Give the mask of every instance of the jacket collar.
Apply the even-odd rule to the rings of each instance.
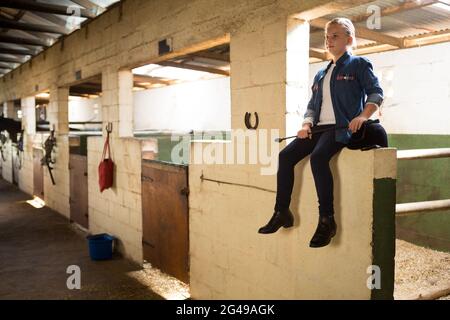
[[[343,64],[346,60],[350,58],[351,54],[347,51],[337,60],[336,65],[337,66]],[[333,63],[333,60],[330,60],[330,61],[326,68],[322,70],[318,80],[321,80],[325,75],[328,71]]]
[[[352,54],[347,51],[336,61],[336,65],[339,65],[344,63],[351,55]],[[332,61],[331,59],[326,69],[327,71],[330,68],[333,63],[333,59]]]

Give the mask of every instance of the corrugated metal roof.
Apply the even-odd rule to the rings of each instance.
[[[338,13],[325,16],[325,20],[330,20],[336,17],[346,17],[353,21],[356,28],[360,27],[367,28],[367,17],[374,12],[367,10],[371,7],[376,6],[380,9],[381,15],[381,30],[372,30],[395,38],[412,38],[422,36],[434,32],[439,32],[443,33],[447,31],[450,33],[450,0],[435,1],[431,0],[423,0],[419,1],[413,0],[381,0],[375,1],[351,8]],[[323,49],[323,30],[317,30],[317,28],[312,28],[310,46],[316,48]],[[358,38],[358,32],[356,32],[358,47],[368,46],[378,44],[374,41]]]
[[[40,0],[36,1],[28,0],[0,1],[0,77],[5,74],[16,68],[44,50],[55,43],[62,35],[67,35],[76,30],[81,24],[90,19],[94,18],[105,11],[108,7],[121,0]]]

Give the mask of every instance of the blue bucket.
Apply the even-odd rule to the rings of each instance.
[[[89,253],[92,260],[107,260],[112,258],[113,246],[114,237],[110,235],[106,234],[99,234],[93,235],[87,237],[89,245]]]

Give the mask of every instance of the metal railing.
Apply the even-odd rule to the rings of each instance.
[[[432,212],[434,211],[450,209],[450,199],[445,199],[443,200],[438,200],[418,202],[408,203],[396,204],[396,215],[400,216],[412,214],[418,212]],[[397,151],[397,159],[400,160],[433,159],[440,158],[450,158],[450,148],[437,148],[433,149],[421,149],[403,150]]]

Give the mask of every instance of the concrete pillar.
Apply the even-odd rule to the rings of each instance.
[[[26,193],[32,195],[34,190],[34,183],[33,176],[34,178],[33,155],[33,138],[36,133],[36,111],[35,107],[36,103],[36,100],[34,96],[29,96],[31,97],[21,98],[22,114],[22,129],[26,130],[23,139],[23,148],[24,150],[22,155],[22,166],[19,172],[19,188]]]
[[[102,111],[103,131],[108,123],[112,123],[113,127],[113,134],[116,138],[119,131],[119,77],[118,72],[114,67],[109,66],[104,69],[102,73]]]
[[[309,23],[302,20],[292,18],[288,20],[286,44],[287,48],[286,55],[286,135],[289,136],[295,135],[301,127],[301,123],[305,112],[310,94],[309,89],[309,42],[310,32]]]
[[[260,120],[259,129],[280,129],[280,136],[299,131],[302,116],[307,104],[309,75],[309,24],[301,20],[290,18],[276,21],[266,25],[256,31],[240,31],[231,36],[231,63],[232,125],[233,129],[241,128],[245,129],[244,116],[246,112],[258,112]]]
[[[13,164],[12,160],[13,154],[12,143],[9,139],[3,147],[3,153],[4,161],[1,157],[0,160],[2,168],[1,172],[3,179],[11,183],[13,183]]]
[[[119,71],[112,67],[108,67],[102,74],[102,113],[103,127],[105,127],[107,123],[113,123],[113,133],[118,134],[118,137],[132,137],[134,125],[133,117],[133,75],[131,70],[123,70]]]
[[[285,123],[286,57],[286,21],[279,21],[256,30],[244,28],[231,35],[230,51],[231,71],[231,97],[232,129],[246,129],[244,118],[246,112],[252,113],[257,112],[260,120],[258,129],[265,129],[276,128],[284,133]]]
[[[50,130],[55,126],[55,130],[57,134],[68,134],[69,130],[68,119],[68,110],[69,88],[62,88],[54,87],[50,89],[50,100],[48,113],[48,117],[50,124]]]
[[[30,97],[28,97],[21,99],[22,110],[23,114],[22,121],[23,125],[22,128],[25,129],[26,133],[27,134],[31,135],[36,133],[36,115],[35,104],[36,104],[34,95]]]
[[[119,137],[133,137],[134,123],[133,96],[133,75],[131,70],[122,70],[118,72],[118,79],[119,83],[118,87],[119,93],[118,97],[119,101]]]
[[[102,76],[102,105],[103,137],[92,137],[88,138],[89,188],[89,206],[96,209],[89,212],[90,229],[92,233],[101,233],[106,232],[112,234],[119,239],[117,249],[126,257],[139,264],[143,262],[142,238],[141,179],[141,146],[139,140],[126,138],[133,135],[132,94],[133,77],[131,71],[120,71],[114,66],[108,66],[103,69]],[[111,156],[115,164],[115,173],[113,187],[101,193],[99,192],[97,167],[101,159],[105,138],[105,128],[108,123],[113,123],[112,133],[110,139]]]
[[[69,131],[68,120],[68,108],[69,88],[50,87],[50,100],[48,112],[48,118],[50,125],[50,129],[55,128],[56,145],[55,152],[55,156],[56,162],[53,166],[53,174],[55,181],[55,185],[52,184],[48,170],[44,167],[44,179],[45,201],[48,206],[66,217],[70,217],[70,207],[69,203],[70,189],[69,171],[67,170],[69,161],[69,150],[68,135]]]

